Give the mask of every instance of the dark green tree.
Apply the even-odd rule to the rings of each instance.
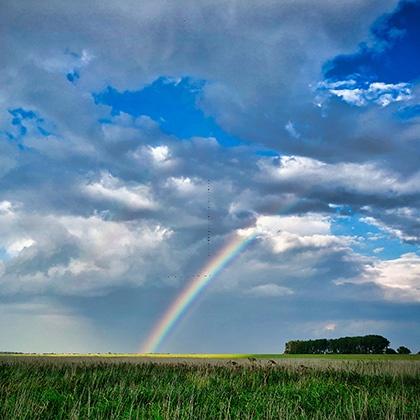
[[[341,354],[384,354],[390,343],[386,338],[378,335],[366,335],[368,336],[343,337],[336,339],[297,340],[287,342],[285,346],[285,353],[292,354],[326,354],[330,353]]]
[[[397,352],[400,354],[410,354],[411,352],[412,351],[408,348],[404,346],[400,346],[399,348],[398,346]]]

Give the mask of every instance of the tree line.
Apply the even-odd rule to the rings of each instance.
[[[384,337],[379,335],[367,335],[365,336],[343,337],[335,339],[296,340],[289,341],[285,345],[285,349],[284,353],[289,354],[381,354],[386,353],[391,354],[395,353],[406,354],[412,353],[409,349],[403,346],[400,346],[397,351],[389,348],[390,341]]]

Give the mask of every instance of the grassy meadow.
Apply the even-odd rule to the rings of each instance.
[[[264,419],[420,419],[420,362],[418,356],[348,357],[322,357],[262,355],[197,355],[191,359],[184,355],[161,355],[153,358],[142,355],[137,358],[131,355],[57,356],[1,356],[0,361],[0,419]]]

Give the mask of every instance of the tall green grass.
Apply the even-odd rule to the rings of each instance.
[[[107,363],[89,364],[56,364],[32,362],[4,364],[0,365],[0,419],[223,419],[376,419],[420,419],[420,377],[418,373],[408,374],[372,372],[353,369],[316,368],[283,366],[265,367],[192,365],[184,364],[111,364]]]

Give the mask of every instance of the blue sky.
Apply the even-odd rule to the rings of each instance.
[[[339,55],[326,63],[324,73],[327,78],[337,80],[342,80],[354,76],[358,78],[372,81],[377,80],[387,83],[395,83],[416,81],[420,73],[420,59],[416,52],[419,48],[420,31],[418,23],[420,18],[420,4],[416,1],[402,1],[393,12],[380,16],[373,24],[371,28],[371,39],[360,43],[355,53]]]
[[[219,275],[161,347],[160,351],[205,352],[281,352],[285,340],[374,333],[386,335],[395,347],[405,344],[419,351],[420,280],[420,201],[418,84],[420,69],[418,53],[420,1],[318,2],[270,1],[210,4],[185,0],[169,6],[164,2],[93,2],[94,15],[87,12],[85,3],[78,0],[68,4],[36,5],[5,1],[0,7],[7,40],[0,106],[0,333],[10,338],[4,350],[35,351],[137,351],[154,324],[192,276],[208,261],[207,230],[211,231],[210,251],[215,254],[234,233],[255,232],[257,239]],[[312,20],[305,18],[310,7]]]
[[[152,83],[137,91],[127,91],[121,92],[110,86],[104,90],[93,95],[96,103],[110,106],[112,115],[124,113],[137,117],[145,114],[158,123],[164,133],[172,134],[181,139],[187,139],[193,137],[213,137],[222,145],[227,147],[239,145],[242,141],[224,132],[211,116],[206,116],[199,106],[200,95],[205,82],[186,77],[175,80],[165,77],[160,77]]]

